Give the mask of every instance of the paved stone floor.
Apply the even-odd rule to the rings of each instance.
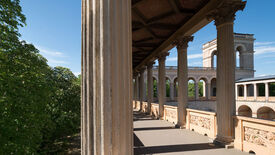
[[[155,155],[159,154],[164,155],[247,155],[249,154],[233,149],[226,149],[212,144],[212,140],[207,137],[191,131],[183,129],[175,129],[173,124],[163,120],[155,120],[151,119],[151,117],[141,114],[134,110],[134,155]]]

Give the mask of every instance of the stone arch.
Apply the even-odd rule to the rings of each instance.
[[[211,90],[210,94],[212,97],[216,97],[217,88],[216,85],[216,78],[212,78],[210,82],[211,89],[209,90]]]
[[[213,50],[211,53],[211,65],[212,69],[214,67],[216,67],[217,63],[217,50]]]
[[[243,57],[243,52],[246,51],[246,47],[242,44],[239,44],[235,45],[235,52],[236,50],[235,54],[236,62],[236,67],[242,68],[243,66],[243,60],[244,62]]]
[[[272,108],[265,106],[261,107],[257,110],[257,118],[261,119],[274,120],[275,118],[275,112]]]
[[[155,79],[158,83],[158,77],[154,75],[153,74],[153,79]]]
[[[199,90],[199,97],[203,97],[203,98],[207,97],[207,82],[208,82],[206,77],[200,77],[198,78]]]
[[[250,107],[246,105],[242,105],[238,108],[238,112],[237,110],[238,114],[237,115],[241,116],[252,117],[252,111]]]

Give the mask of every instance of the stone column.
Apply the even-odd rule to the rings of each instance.
[[[269,99],[269,83],[265,83],[265,96],[267,102]]]
[[[140,104],[139,110],[142,111],[142,109],[144,98],[144,90],[145,92],[144,87],[144,74],[145,68],[143,68],[140,70],[139,85],[139,96],[140,94],[139,98]]]
[[[248,85],[244,84],[244,100],[247,100],[247,86]]]
[[[173,102],[174,98],[174,84],[171,80],[170,82],[170,98]]]
[[[230,143],[233,141],[234,133],[234,127],[233,120],[232,116],[235,115],[235,63],[235,58],[234,41],[233,32],[234,34],[233,28],[235,16],[236,11],[241,10],[244,8],[246,2],[238,1],[225,1],[215,9],[210,15],[215,21],[217,32],[217,91],[217,136],[216,141],[223,143]]]
[[[131,0],[120,0],[116,1],[106,0],[82,0],[82,65],[81,112],[81,155],[115,154],[124,155],[133,155],[133,120],[132,105],[130,104],[133,100],[132,95],[132,44],[131,9]]]
[[[206,92],[207,96],[207,99],[210,100],[211,98],[211,83],[207,83],[207,94]]]
[[[198,82],[195,81],[194,83],[195,89],[195,100],[199,100],[199,86]]]
[[[154,62],[150,63],[148,63],[147,66],[147,82],[148,86],[147,84],[148,92],[148,96],[147,105],[148,103],[147,111],[150,115],[151,113],[151,104],[153,101],[153,81],[152,70]]]
[[[162,53],[158,58],[159,64],[158,79],[159,77],[158,89],[158,93],[159,109],[159,118],[162,119],[163,119],[164,115],[164,107],[166,95],[166,85],[165,80],[166,82],[165,75],[165,64],[166,56],[170,55],[169,54],[168,52],[166,52]]]
[[[258,94],[257,88],[257,84],[255,83],[253,84],[254,90],[254,99],[256,102]]]
[[[134,92],[135,106],[134,108],[137,109],[137,103],[139,96],[138,98],[139,92],[138,94],[139,90],[138,87],[139,85],[138,78],[139,80],[138,75],[137,73],[135,76],[135,79]]]
[[[178,82],[178,111],[177,117],[178,115],[178,121],[176,127],[181,128],[187,127],[186,126],[186,109],[188,101],[188,70],[187,53],[188,43],[189,41],[193,41],[193,36],[183,36],[185,37],[181,37],[174,41],[173,45],[176,45],[177,49],[178,59],[178,68],[177,72]]]

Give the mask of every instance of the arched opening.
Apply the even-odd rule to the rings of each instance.
[[[236,51],[235,56],[236,54],[235,60],[236,58],[236,68],[240,68],[240,52],[238,51]]]
[[[275,118],[275,114],[274,110],[268,107],[262,107],[258,109],[257,112],[257,118],[261,119],[274,120]]]
[[[177,97],[178,97],[178,79],[176,77],[174,80],[174,96]]]
[[[239,107],[238,110],[238,115],[241,116],[252,117],[252,112],[251,108],[245,105],[243,105]]]
[[[157,85],[157,80],[154,76],[153,78],[153,97],[156,98],[157,98],[158,94],[157,87],[158,83]]]
[[[195,98],[195,80],[192,78],[191,77],[188,81],[188,97],[191,98]]]
[[[243,57],[242,52],[246,49],[244,49],[243,45],[238,45],[240,46],[237,46],[235,50],[236,50],[235,54],[236,66],[238,68],[243,68]]]
[[[171,83],[169,78],[167,76],[166,79],[166,97],[170,97],[170,83]]]
[[[211,67],[213,68],[217,67],[217,50],[214,50],[211,55]]]
[[[199,81],[198,85],[199,89],[199,97],[201,98],[205,98],[206,96],[206,90],[207,92],[206,85],[207,81],[206,78],[201,78]]]
[[[217,92],[216,87],[216,78],[213,78],[211,81],[211,95],[212,97],[216,97],[216,90]]]

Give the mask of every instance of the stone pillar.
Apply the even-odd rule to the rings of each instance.
[[[145,92],[144,87],[144,70],[146,69],[142,68],[142,70],[140,70],[139,85],[139,96],[140,94],[139,98],[140,104],[139,110],[142,111],[142,109],[144,98],[144,90]]]
[[[195,81],[194,83],[195,89],[195,100],[199,100],[199,86],[198,82]]]
[[[235,16],[236,11],[241,10],[244,8],[246,2],[238,1],[225,1],[215,9],[210,15],[215,21],[217,32],[217,91],[217,136],[216,141],[223,143],[230,143],[233,141],[234,133],[234,127],[233,120],[232,116],[235,115],[235,63],[235,58],[234,41],[233,32],[234,34],[233,28]]]
[[[165,74],[165,64],[166,56],[170,55],[169,54],[168,52],[166,52],[162,53],[158,58],[159,64],[158,79],[159,77],[158,89],[158,93],[159,109],[159,118],[162,119],[163,119],[164,115],[164,107],[166,95],[166,85],[165,81],[166,83]]]
[[[134,92],[135,106],[134,108],[137,109],[137,102],[139,98],[138,95],[139,97],[139,88],[138,90],[139,82],[138,81],[139,77],[138,79],[138,74],[136,74],[135,79]]]
[[[132,50],[131,4],[131,0],[120,0],[116,1],[106,0],[82,0],[82,65],[81,112],[81,155],[115,154],[124,155],[133,155],[133,125],[132,100]]]
[[[269,99],[269,83],[265,83],[265,96],[267,102]]]
[[[170,98],[173,102],[174,98],[174,84],[171,80],[170,82]]]
[[[207,96],[207,99],[210,100],[211,98],[211,83],[207,83],[207,94],[206,92]]]
[[[256,102],[257,99],[258,93],[257,89],[258,91],[257,86],[257,84],[255,83],[253,84],[254,90],[254,99]]]
[[[187,53],[188,43],[189,41],[193,41],[193,36],[183,36],[185,37],[178,38],[178,39],[174,41],[173,45],[176,45],[177,49],[178,59],[178,68],[177,72],[178,82],[178,111],[177,117],[178,115],[178,121],[176,127],[181,128],[186,127],[186,109],[188,101],[188,70]]]
[[[147,111],[150,115],[151,113],[151,104],[153,101],[153,81],[152,70],[154,62],[152,63],[148,63],[147,66],[147,82],[148,86],[147,84],[148,92],[148,96],[147,105],[148,103]]]
[[[244,100],[247,100],[247,86],[248,85],[244,84]]]

